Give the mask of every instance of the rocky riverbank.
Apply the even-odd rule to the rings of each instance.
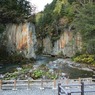
[[[10,73],[8,72],[4,74],[1,74],[1,79],[8,79],[6,80],[11,79],[43,79],[41,78],[48,79],[58,79],[62,78],[62,79],[66,77],[74,78],[85,77],[95,77],[95,71],[94,67],[91,67],[90,65],[78,63],[72,62],[72,60],[70,59],[57,58],[53,58],[45,56],[43,57],[39,57],[35,63],[34,64],[30,63],[25,64],[21,66],[20,65],[15,68],[15,71]]]

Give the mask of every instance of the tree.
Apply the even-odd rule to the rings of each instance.
[[[26,0],[0,0],[0,23],[7,24],[5,23],[16,22],[20,22],[25,18],[29,17],[30,16],[33,9],[33,5],[31,8],[30,2],[29,2]]]
[[[73,22],[75,29],[76,32],[80,32],[81,33],[84,44],[83,45],[85,46],[86,52],[90,53],[92,53],[90,54],[95,53],[95,4],[89,3],[86,4],[85,3],[83,7],[80,7],[80,8],[77,14],[76,13],[76,17]]]

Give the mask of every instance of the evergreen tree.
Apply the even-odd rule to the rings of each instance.
[[[31,7],[30,3],[26,0],[0,0],[0,23],[4,23],[15,22],[19,22],[23,20],[25,18],[30,16],[31,14],[32,9],[33,11],[33,7]]]

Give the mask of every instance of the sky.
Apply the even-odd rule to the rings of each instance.
[[[44,6],[48,3],[50,3],[54,0],[27,0],[29,1],[34,5],[36,6],[36,12],[43,11],[44,10]]]

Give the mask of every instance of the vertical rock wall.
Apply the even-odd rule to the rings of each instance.
[[[55,55],[59,55],[62,54],[66,56],[71,57],[79,50],[80,51],[82,46],[82,42],[80,34],[79,33],[75,34],[77,35],[73,34],[73,32],[66,31],[64,32],[60,35],[60,39],[54,42],[54,46],[53,46],[49,37],[45,37],[47,38],[43,39],[43,43],[44,51],[42,52],[46,53],[45,52],[49,54]]]
[[[43,46],[44,48],[43,53],[47,54],[51,54],[52,50],[52,45],[51,41],[49,37],[45,37],[47,38],[43,39]]]
[[[26,22],[28,23],[25,23],[21,24],[23,23],[16,25],[18,24],[8,24],[6,29],[7,37],[6,35],[7,41],[7,49],[9,53],[13,53],[17,52],[22,54],[27,58],[35,58],[36,57],[35,52],[35,48],[37,40],[36,39],[35,30],[35,26],[31,23]]]

